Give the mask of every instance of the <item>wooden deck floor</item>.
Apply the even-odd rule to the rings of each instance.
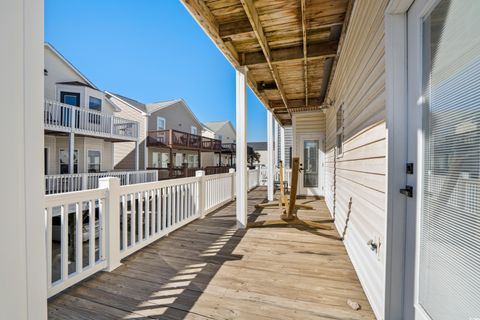
[[[374,319],[373,313],[336,231],[319,232],[294,228],[270,228],[235,231],[235,204],[232,203],[210,215],[205,219],[194,222],[145,248],[124,260],[122,266],[110,273],[100,273],[55,297],[49,301],[49,319],[289,319]],[[250,220],[274,219],[278,217],[276,209],[255,210],[254,205],[264,201],[266,191],[259,188],[249,193]],[[316,211],[299,211],[299,217],[320,219],[329,217],[323,200],[306,199],[299,202],[308,202],[316,207]],[[355,311],[346,304],[348,298],[361,304],[361,310]]]

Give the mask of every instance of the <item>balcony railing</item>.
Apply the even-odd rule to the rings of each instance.
[[[125,119],[108,114],[92,110],[85,109],[54,101],[45,100],[44,107],[44,121],[45,129],[64,132],[71,132],[88,135],[124,140],[133,141],[138,138],[138,122]]]
[[[236,151],[236,144],[234,143],[222,143],[222,152],[231,153],[235,153]]]
[[[214,139],[193,134],[185,132],[170,129],[168,130],[163,130],[149,131],[147,137],[147,145],[150,146],[165,147],[175,149],[181,149],[205,151],[221,151],[221,141]]]
[[[98,188],[100,178],[107,177],[119,177],[121,185],[126,185],[150,182],[158,181],[158,170],[145,170],[141,171],[119,171],[95,173],[64,174],[52,175],[45,175],[45,194],[53,194],[86,190]]]

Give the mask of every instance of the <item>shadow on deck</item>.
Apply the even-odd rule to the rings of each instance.
[[[269,228],[244,230],[235,230],[235,203],[231,203],[211,214],[207,218],[193,222],[123,260],[123,265],[111,273],[101,272],[49,300],[49,319],[55,319],[375,319],[372,311],[337,232],[304,230],[296,228]],[[255,210],[254,205],[264,201],[266,193],[264,189],[258,188],[249,193],[249,204],[250,220],[274,219],[278,217],[277,209]],[[315,207],[315,211],[300,211],[299,216],[308,219],[321,219],[330,217],[323,200],[306,199],[299,202],[308,202]],[[361,304],[361,310],[355,311],[346,304],[348,298]]]

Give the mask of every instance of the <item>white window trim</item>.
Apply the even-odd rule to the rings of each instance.
[[[166,128],[166,119],[163,117],[157,116],[156,119],[156,130],[165,130]],[[158,125],[158,121],[161,120],[163,120],[164,126],[164,127],[160,129]]]

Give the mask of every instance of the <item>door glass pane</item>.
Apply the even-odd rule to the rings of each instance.
[[[480,1],[442,0],[425,20],[423,26],[423,102],[424,119],[423,184],[421,214],[419,260],[419,303],[433,320],[480,319],[480,186],[479,182],[480,160]]]
[[[303,187],[318,187],[318,162],[319,144],[319,140],[304,140],[304,164],[303,169],[304,167]]]

